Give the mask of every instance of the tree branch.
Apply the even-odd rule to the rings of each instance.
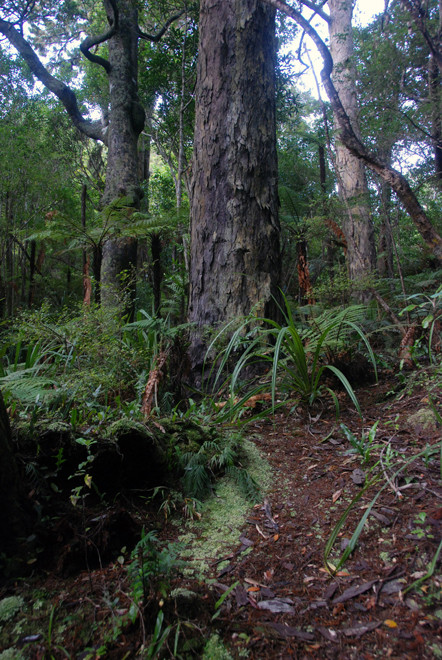
[[[442,54],[438,45],[428,31],[425,24],[425,15],[420,3],[414,3],[409,0],[400,0],[402,5],[408,12],[411,16],[414,22],[424,38],[441,72],[442,72]]]
[[[92,53],[90,53],[90,49],[94,46],[98,45],[110,39],[116,33],[118,26],[118,22],[119,16],[118,7],[115,0],[109,0],[110,9],[113,15],[112,19],[109,21],[110,25],[109,29],[100,35],[85,38],[80,45],[80,49],[84,56],[90,61],[103,67],[108,74],[110,71],[110,65],[109,61],[102,57]]]
[[[262,0],[268,4],[285,13],[299,24],[315,43],[323,59],[324,67],[321,73],[321,78],[337,121],[338,127],[337,137],[347,148],[350,152],[363,161],[373,171],[389,184],[400,200],[416,226],[422,237],[437,259],[442,265],[442,238],[435,230],[407,180],[402,174],[372,154],[368,150],[355,133],[348,116],[342,104],[337,91],[331,79],[333,68],[333,60],[327,47],[318,34],[306,19],[296,10],[290,7],[282,0]]]
[[[153,42],[158,42],[162,37],[165,33],[170,25],[184,14],[184,9],[183,11],[178,12],[170,17],[159,31],[155,35],[151,35],[143,32],[139,27],[138,29],[138,36],[143,39]]]
[[[0,19],[0,34],[3,34],[25,60],[32,72],[44,86],[52,92],[61,101],[69,115],[74,125],[83,133],[91,138],[105,142],[105,136],[100,122],[93,122],[84,118],[78,106],[75,93],[65,84],[50,74],[44,66],[30,45],[14,27],[11,23]]]
[[[314,13],[321,17],[322,19],[328,23],[331,21],[330,16],[323,11],[322,8],[326,2],[326,0],[322,2],[320,7],[319,7],[312,2],[308,0],[301,0],[302,4],[314,11]]]

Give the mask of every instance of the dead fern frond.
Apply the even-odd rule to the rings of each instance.
[[[151,370],[146,384],[142,399],[141,411],[145,418],[149,417],[152,411],[154,399],[158,390],[159,385],[165,376],[166,370],[165,368],[169,352],[170,351],[161,351],[156,358],[155,368]]]

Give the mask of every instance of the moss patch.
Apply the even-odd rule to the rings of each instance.
[[[240,491],[239,487],[228,477],[224,477],[217,482],[214,495],[207,500],[203,507],[201,520],[198,524],[188,523],[186,532],[179,537],[179,541],[185,544],[186,548],[182,554],[182,558],[186,560],[187,566],[184,572],[189,576],[210,580],[213,569],[211,563],[229,554],[232,547],[238,544],[241,529],[251,508],[251,502]],[[252,477],[257,481],[263,492],[270,486],[272,474],[270,466],[251,440],[242,440],[241,454],[244,458],[245,466]]]

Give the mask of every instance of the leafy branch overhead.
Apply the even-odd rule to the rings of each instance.
[[[315,44],[323,60],[324,67],[321,72],[321,78],[339,125],[338,138],[353,154],[362,160],[366,165],[383,179],[395,192],[407,211],[422,237],[437,259],[442,265],[442,238],[435,229],[418,199],[404,175],[383,161],[367,148],[356,134],[349,118],[342,104],[332,79],[333,61],[329,49],[308,20],[298,11],[282,0],[263,0],[285,14],[298,23]]]

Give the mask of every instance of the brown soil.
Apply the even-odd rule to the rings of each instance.
[[[250,424],[248,431],[273,468],[273,484],[263,503],[252,508],[237,543],[229,556],[212,558],[213,585],[178,578],[174,585],[194,591],[193,599],[164,604],[165,623],[175,626],[180,619],[180,658],[202,657],[202,646],[216,632],[234,658],[320,658],[365,659],[384,657],[401,659],[442,657],[441,563],[439,558],[430,577],[406,592],[406,588],[427,574],[442,538],[442,504],[441,459],[439,453],[410,460],[427,446],[440,442],[440,429],[412,418],[418,410],[430,410],[426,391],[415,388],[412,395],[387,397],[391,383],[358,391],[366,430],[379,420],[374,448],[364,464],[361,454],[348,452],[352,447],[335,424],[334,409],[324,410],[313,419],[303,409],[278,414],[275,420]],[[106,566],[65,578],[62,571],[41,573],[10,586],[1,593],[2,597],[14,593],[37,600],[36,593],[43,593],[64,631],[48,635],[48,618],[37,639],[29,641],[29,633],[16,633],[15,647],[23,647],[26,658],[65,657],[59,638],[69,658],[135,658],[142,644],[149,645],[162,594],[152,593],[143,618],[138,615],[133,623],[127,620],[110,641],[113,624],[131,607],[125,568],[115,561]],[[362,515],[383,486],[352,554],[333,576],[330,572],[331,564],[337,564]],[[347,506],[359,493],[360,497],[338,535],[326,564],[324,554],[328,538]],[[340,420],[360,439],[362,425],[355,411],[343,408]],[[176,626],[163,648],[161,657],[172,657]],[[363,480],[377,474],[380,480],[361,494]],[[161,531],[164,538],[172,539],[178,528],[169,525]],[[440,411],[442,397],[431,399]],[[225,598],[219,607],[215,604],[224,593]]]

